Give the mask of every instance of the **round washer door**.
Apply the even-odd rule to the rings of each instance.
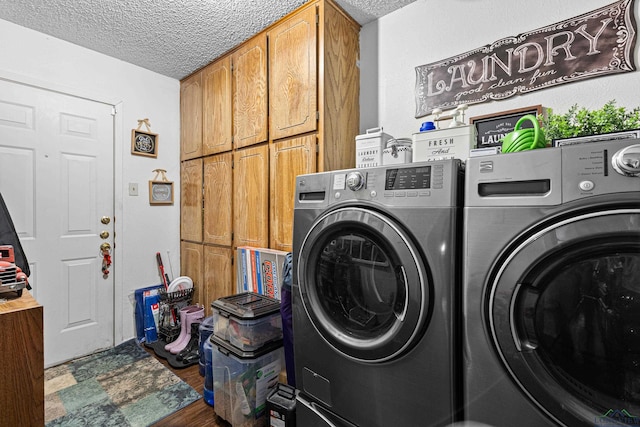
[[[504,260],[494,270],[487,306],[495,347],[512,378],[540,409],[561,425],[612,425],[622,421],[619,417],[640,416],[640,209],[619,209],[586,214],[558,222],[525,237],[505,254]]]
[[[419,251],[405,231],[392,219],[375,211],[358,207],[346,207],[325,214],[315,221],[303,242],[297,259],[299,288],[305,310],[315,329],[332,348],[349,358],[366,362],[380,362],[394,358],[411,348],[421,337],[430,315],[431,294],[430,275]]]

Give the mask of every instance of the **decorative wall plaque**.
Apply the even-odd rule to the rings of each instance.
[[[583,15],[515,36],[505,38],[471,51],[436,62],[416,67],[416,118],[428,115],[435,108],[449,109],[461,104],[471,104],[504,99],[514,96],[567,83],[619,73],[635,71],[634,54],[636,35],[634,8],[634,0],[622,0]]]

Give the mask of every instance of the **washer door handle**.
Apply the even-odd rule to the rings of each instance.
[[[407,286],[407,282],[408,282],[404,266],[400,265],[399,267],[401,271],[403,280],[403,283],[405,291],[405,300],[402,312],[399,314],[396,313],[396,318],[401,322],[403,322],[405,318],[407,311],[409,303],[409,294]]]

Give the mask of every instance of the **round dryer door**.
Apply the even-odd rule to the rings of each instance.
[[[416,246],[399,225],[389,218],[375,211],[356,207],[335,210],[319,218],[310,229],[301,247],[297,264],[298,268],[299,288],[306,313],[317,331],[331,347],[347,357],[364,362],[380,362],[394,358],[411,348],[422,335],[430,313],[430,298],[429,273]]]
[[[627,413],[640,416],[640,211],[635,208],[591,213],[562,220],[524,237],[506,253],[503,262],[496,266],[488,304],[492,333],[500,356],[515,381],[539,408],[562,425],[607,425]]]

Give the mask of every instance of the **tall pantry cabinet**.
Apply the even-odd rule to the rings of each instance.
[[[359,25],[331,0],[312,0],[181,82],[181,241],[181,274],[192,277],[197,286],[195,301],[209,308],[211,302],[220,297],[235,293],[234,251],[239,246],[267,247],[288,251],[292,249],[293,212],[296,175],[348,168],[355,166],[355,138],[359,129]]]

